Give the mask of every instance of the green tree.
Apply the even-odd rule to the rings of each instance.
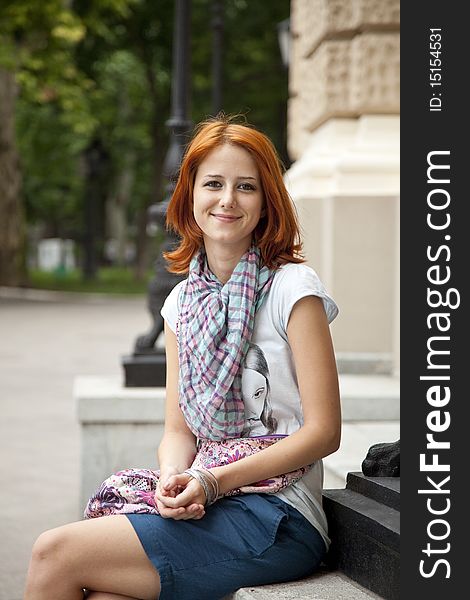
[[[46,119],[57,131],[61,125],[72,128],[74,135],[72,143],[79,146],[92,131],[95,125],[92,113],[87,110],[87,94],[90,84],[75,67],[73,49],[86,33],[85,26],[72,10],[61,0],[46,0],[39,2],[32,0],[4,0],[0,6],[0,82],[3,92],[0,96],[1,138],[1,149],[0,161],[5,177],[1,177],[0,188],[0,211],[5,217],[2,222],[0,253],[0,283],[12,284],[21,282],[24,251],[22,188],[28,193],[28,186],[23,187],[15,131],[16,96],[35,110],[26,127],[20,118],[29,111],[18,111],[19,133],[22,141],[32,141],[30,128],[34,130]],[[38,191],[38,179],[49,180],[50,170],[41,170],[51,153],[41,154],[49,147],[41,139],[31,145],[34,151],[38,150],[34,167],[27,161],[28,153],[21,153],[22,171],[28,168],[31,204],[38,207],[39,212],[46,210],[49,218],[52,204],[55,208],[65,206],[67,211],[70,203],[61,201],[69,185],[60,168],[52,177],[58,179],[58,187],[62,191],[60,200],[54,203],[53,195],[48,194],[46,202]],[[101,4],[122,12],[129,2],[122,0],[103,0]],[[53,150],[65,142],[59,135]]]
[[[96,13],[98,3],[76,2],[77,15],[87,25],[87,34],[76,47],[76,65],[94,84],[94,92],[90,97],[91,109],[98,122],[93,138],[99,139],[110,158],[110,167],[107,193],[101,208],[101,235],[118,239],[118,254],[122,259],[129,229],[131,230],[138,249],[136,271],[137,278],[142,278],[147,269],[147,209],[149,204],[161,198],[162,178],[161,173],[165,153],[167,133],[165,125],[169,110],[172,26],[174,2],[167,0],[158,3],[141,0],[131,3],[127,12],[101,11],[99,20]]]
[[[132,238],[139,247],[138,274],[142,275],[148,263],[146,248],[148,239],[145,233],[148,205],[164,198],[164,183],[162,168],[168,145],[168,130],[165,124],[170,114],[172,43],[175,2],[171,0],[45,0],[39,3],[32,0],[18,0],[0,5],[0,27],[3,42],[0,63],[12,79],[10,104],[1,99],[2,106],[9,106],[9,117],[1,120],[11,125],[1,131],[14,132],[13,118],[16,111],[18,147],[15,151],[14,136],[1,148],[10,148],[9,163],[2,154],[2,163],[18,176],[10,184],[17,209],[17,223],[23,221],[19,190],[18,149],[23,175],[23,196],[28,223],[41,225],[43,234],[80,240],[87,233],[83,217],[85,197],[90,187],[86,160],[90,148],[98,143],[107,157],[106,179],[96,207],[100,239],[111,237],[118,240],[118,256],[123,257],[127,239]],[[245,112],[247,119],[271,135],[281,155],[285,158],[285,115],[287,95],[287,75],[280,62],[276,24],[289,15],[289,0],[274,0],[268,4],[234,0],[224,0],[225,33],[224,44],[224,111],[231,113]],[[192,0],[192,120],[196,122],[211,114],[211,0]],[[15,85],[18,90],[15,112]],[[19,225],[8,229],[22,231]]]
[[[2,216],[0,220],[0,285],[17,285],[21,282],[23,273],[23,248],[24,244],[23,211],[20,196],[20,186],[21,178],[19,168],[19,161],[15,143],[14,128],[14,109],[15,97],[17,92],[14,77],[10,71],[0,66],[0,212]]]
[[[224,67],[223,80],[223,110],[228,113],[246,115],[247,120],[264,131],[273,141],[285,163],[289,163],[286,146],[286,115],[288,92],[288,82],[287,71],[282,65],[278,39],[277,24],[290,16],[290,0],[274,0],[268,3],[244,0],[225,0],[223,13],[224,19],[223,62]],[[211,16],[211,0],[193,0],[194,9],[193,24],[193,112],[196,122],[211,112],[210,93],[212,83],[210,70],[211,58],[210,30]]]

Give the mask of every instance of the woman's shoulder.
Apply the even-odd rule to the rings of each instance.
[[[310,266],[305,263],[285,263],[276,270],[273,282],[280,286],[287,287],[295,283],[299,283],[301,281],[305,281],[320,287],[324,287],[316,271]]]
[[[167,296],[164,302],[160,312],[162,316],[168,323],[172,330],[175,331],[178,311],[179,297],[180,292],[187,279],[178,282],[172,289]]]
[[[186,283],[187,282],[187,278],[186,278],[176,283],[176,284],[172,289],[169,294],[168,297],[173,296],[178,297],[180,292],[182,288]]]
[[[304,263],[286,263],[277,269],[272,283],[271,294],[272,301],[279,305],[281,314],[284,313],[284,319],[287,324],[288,317],[295,303],[302,298],[306,296],[312,295],[320,297],[323,301],[324,306],[329,323],[338,315],[338,308],[335,302],[329,295],[315,270],[310,266]]]
[[[175,285],[168,294],[164,302],[164,305],[177,305],[180,292],[187,279],[183,279],[185,280],[180,281],[177,283]]]

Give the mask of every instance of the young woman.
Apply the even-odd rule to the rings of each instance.
[[[338,310],[313,270],[302,262],[298,227],[293,206],[284,185],[279,161],[270,139],[253,128],[223,117],[201,123],[186,151],[166,219],[182,239],[178,248],[166,255],[171,271],[189,275],[172,290],[163,306],[167,365],[165,432],[158,451],[160,471],[126,471],[113,475],[90,501],[85,515],[90,518],[43,533],[34,546],[26,589],[26,600],[80,600],[85,592],[91,600],[171,600],[216,600],[240,587],[298,579],[315,571],[329,545],[326,520],[321,506],[322,458],[338,449],[340,437],[340,407],[336,366],[329,325]],[[269,418],[261,418],[265,407],[260,407],[254,428],[252,408],[245,413],[243,390],[251,390],[253,379],[243,381],[244,366],[250,371],[247,353],[256,346],[265,362],[263,403],[269,391]]]

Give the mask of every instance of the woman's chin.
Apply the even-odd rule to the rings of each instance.
[[[204,234],[204,241],[206,246],[212,244],[234,247],[239,248],[239,247],[248,248],[251,244],[251,234],[248,236],[235,235],[234,233],[222,232],[211,233],[207,234]]]

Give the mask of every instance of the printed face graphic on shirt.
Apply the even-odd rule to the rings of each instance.
[[[272,434],[275,430],[278,422],[273,418],[270,400],[269,370],[266,358],[262,350],[258,345],[250,343],[249,348],[243,363],[244,368],[242,374],[242,392],[245,408],[245,414],[246,426],[244,435],[248,436],[253,435],[261,435]]]
[[[245,419],[255,419],[260,420],[263,411],[267,393],[267,380],[262,374],[250,368],[245,368],[243,372],[242,381],[242,391],[245,407]]]

